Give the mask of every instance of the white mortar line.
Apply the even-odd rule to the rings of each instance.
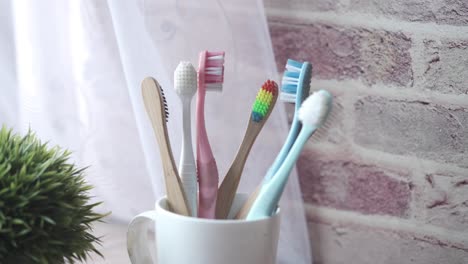
[[[413,174],[420,173],[423,178],[425,174],[447,174],[468,175],[468,169],[460,167],[455,164],[450,164],[435,162],[437,161],[428,160],[414,156],[402,155],[388,153],[363,147],[357,145],[353,145],[353,148],[356,154],[357,153],[365,160],[372,160],[378,164],[386,164],[392,167],[401,167],[405,168],[409,171],[413,172]]]
[[[433,22],[412,22],[396,19],[390,19],[380,15],[379,16],[366,14],[355,12],[340,12],[328,11],[320,12],[297,10],[287,10],[275,8],[267,8],[266,11],[267,15],[273,17],[283,17],[297,20],[298,24],[306,22],[317,22],[347,26],[358,27],[366,29],[370,28],[375,29],[379,29],[391,31],[401,31],[411,35],[417,34],[421,37],[428,37],[436,39],[443,38],[448,38],[459,39],[463,36],[468,35],[468,27],[437,24]]]
[[[451,247],[463,250],[468,251],[468,237],[466,232],[449,230],[445,228],[430,225],[412,220],[389,216],[373,215],[363,215],[355,212],[336,210],[336,209],[320,207],[309,204],[304,205],[307,214],[310,218],[324,224],[346,227],[346,224],[350,224],[363,227],[371,227],[398,233],[402,235],[411,235],[425,241],[430,241],[433,239],[444,242],[446,247]]]
[[[419,87],[423,88],[425,77],[426,79],[425,72],[430,65],[431,64],[427,61],[433,58],[425,47],[424,43],[424,39],[420,38],[413,38],[411,47],[409,50],[411,57],[411,66],[413,77],[413,87]]]
[[[356,95],[360,97],[368,95],[383,97],[392,100],[417,101],[430,102],[428,103],[438,104],[449,107],[464,107],[468,106],[468,94],[444,94],[436,91],[420,89],[416,87],[401,87],[382,84],[376,84],[369,87],[359,80],[345,80],[341,81],[331,80],[325,80],[313,79],[311,85],[315,87],[319,87],[322,89],[336,90],[337,92]]]
[[[445,174],[468,175],[468,168],[463,168],[453,164],[439,163],[435,161],[427,160],[413,156],[398,155],[362,147],[351,142],[346,143],[347,149],[343,149],[343,145],[337,145],[326,142],[310,142],[308,144],[313,151],[319,153],[327,159],[336,159],[336,156],[346,156],[348,160],[354,161],[366,165],[371,165],[385,169],[398,171],[404,173],[411,173],[413,177],[409,180],[418,180],[420,181],[424,179],[425,174]],[[408,181],[408,179],[403,177],[392,177],[393,178],[401,180]]]

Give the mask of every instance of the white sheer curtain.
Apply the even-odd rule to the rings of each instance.
[[[221,176],[226,172],[242,139],[254,98],[261,84],[268,78],[279,81],[261,1],[220,1],[214,0],[190,1],[149,0],[121,1],[65,1],[61,0],[31,1],[2,0],[0,4],[0,114],[0,121],[24,133],[30,126],[43,139],[73,150],[76,162],[84,166],[91,165],[87,180],[94,185],[93,196],[104,203],[100,210],[113,212],[109,222],[127,222],[138,213],[152,208],[155,198],[165,194],[157,146],[141,100],[139,84],[144,77],[153,76],[161,82],[167,96],[170,114],[169,127],[175,158],[179,157],[181,131],[179,101],[172,89],[172,71],[180,60],[189,60],[196,66],[199,50],[226,50],[226,69],[223,93],[208,94],[206,113],[208,131]],[[283,213],[278,263],[311,263],[308,238],[297,175],[293,173],[281,203]],[[239,191],[251,192],[260,181],[284,141],[287,129],[283,105],[279,103],[253,148],[247,163]]]

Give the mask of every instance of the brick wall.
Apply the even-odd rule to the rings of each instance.
[[[326,134],[309,142],[298,163],[298,167],[306,207],[315,263],[328,264],[395,263],[439,264],[468,263],[468,0],[338,0],[264,0],[278,68],[283,69],[287,58],[311,61],[314,67],[312,85],[313,89],[326,88],[334,94],[337,104],[334,121]],[[292,116],[293,107],[288,106],[288,114]]]

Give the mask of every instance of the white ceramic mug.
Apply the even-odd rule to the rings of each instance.
[[[130,224],[127,233],[127,247],[132,264],[274,264],[276,260],[277,245],[279,236],[280,214],[279,210],[275,215],[269,218],[251,221],[237,220],[218,220],[189,217],[178,215],[167,210],[167,201],[165,197],[157,201],[155,210],[145,212],[135,217]],[[238,211],[247,197],[245,194],[237,194],[235,198],[231,209],[230,216],[235,215]],[[150,246],[149,228],[155,221],[155,241],[156,247]]]

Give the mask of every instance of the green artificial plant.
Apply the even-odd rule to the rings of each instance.
[[[41,143],[31,131],[23,137],[15,133],[3,126],[0,131],[0,263],[22,263],[73,263],[86,259],[92,251],[101,255],[95,246],[100,243],[100,239],[91,234],[91,223],[101,220],[105,216],[92,211],[99,203],[90,203],[90,197],[88,191],[93,188],[84,181],[85,168],[79,168],[69,161],[70,153],[57,147],[49,147],[47,143]]]

